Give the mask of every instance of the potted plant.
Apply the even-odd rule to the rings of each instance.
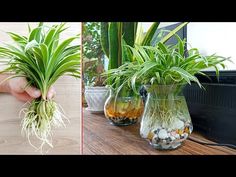
[[[101,75],[104,71],[103,58],[103,52],[101,48],[100,39],[100,22],[85,22],[87,23],[83,23],[83,69],[84,67],[83,78],[84,82],[83,83],[85,86],[84,96],[88,107],[86,109],[92,112],[93,113],[103,112],[104,105],[106,100],[108,96],[109,90],[105,87],[104,82],[105,78]]]
[[[107,23],[103,22],[101,28],[101,41],[104,52],[109,59],[109,70],[105,74],[107,77],[106,83],[110,89],[110,95],[105,104],[104,109],[105,115],[113,125],[130,125],[136,123],[141,116],[143,112],[144,106],[142,99],[140,95],[134,92],[129,83],[129,78],[134,72],[136,68],[132,66],[134,62],[140,62],[133,57],[133,53],[126,47],[126,45],[134,47],[136,44],[150,46],[154,45],[154,40],[155,36],[159,23],[155,22],[153,24],[149,29],[145,35],[143,32],[142,27],[140,23],[134,22],[115,22]],[[175,33],[188,23],[184,23],[179,25],[176,29],[166,35],[163,39],[166,41]]]
[[[140,131],[141,136],[149,141],[152,146],[157,149],[174,149],[180,146],[193,130],[191,120],[185,98],[182,93],[182,90],[186,84],[191,84],[191,82],[196,82],[202,89],[202,85],[194,74],[200,74],[206,76],[201,70],[211,67],[215,68],[216,73],[218,76],[218,67],[222,66],[225,67],[223,63],[227,58],[213,54],[209,56],[204,56],[199,53],[198,49],[194,48],[187,50],[183,50],[186,43],[185,38],[183,41],[178,35],[174,34],[178,41],[176,45],[167,45],[163,44],[163,40],[159,41],[156,46],[141,46],[129,47],[137,61],[136,67],[136,72],[130,75],[129,81],[132,88],[137,94],[137,85],[143,84],[148,93],[148,94],[144,112],[142,116]]]

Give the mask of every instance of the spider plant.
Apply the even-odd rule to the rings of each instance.
[[[142,85],[156,85],[154,84],[162,85],[185,84],[191,84],[191,81],[197,83],[201,87],[203,87],[195,75],[198,74],[203,75],[207,77],[208,76],[201,71],[208,68],[215,69],[217,77],[219,77],[219,67],[225,68],[224,61],[230,59],[225,57],[214,54],[206,56],[200,54],[197,48],[192,48],[185,51],[186,39],[182,39],[176,34],[174,34],[178,41],[176,45],[165,45],[162,41],[158,42],[156,46],[142,46],[136,45],[135,48],[128,46],[132,52],[133,55],[138,64],[139,68],[137,72],[133,74],[131,81],[131,85],[133,90],[137,92],[136,87],[136,83],[138,79]]]
[[[0,73],[10,72],[13,75],[7,79],[18,77],[25,77],[28,81],[28,86],[33,86],[41,90],[41,97],[32,101],[27,109],[25,108],[20,112],[24,112],[24,117],[22,121],[22,133],[25,133],[28,138],[30,144],[34,147],[42,150],[43,145],[47,144],[52,147],[52,127],[58,127],[65,126],[64,119],[68,119],[64,115],[62,110],[58,104],[53,100],[48,100],[46,96],[49,89],[62,75],[69,75],[78,78],[80,77],[80,46],[71,44],[78,36],[71,37],[63,41],[60,41],[60,34],[67,29],[64,22],[58,25],[49,26],[39,23],[39,25],[31,30],[29,25],[29,33],[27,37],[11,32],[8,33],[15,43],[15,45],[9,44],[4,44],[4,46],[0,47],[0,56],[8,60],[1,61],[8,67]],[[41,146],[35,147],[31,142],[29,137],[35,135],[41,142]]]
[[[131,80],[132,76],[141,69],[141,64],[144,63],[146,55],[142,56],[140,56],[139,52],[140,46],[150,47],[151,48],[155,48],[155,41],[157,37],[155,33],[158,28],[159,24],[159,23],[155,22],[149,29],[146,34],[143,34],[143,30],[141,26],[139,24],[134,37],[133,43],[130,44],[126,42],[125,38],[121,37],[121,41],[122,55],[118,55],[121,57],[124,56],[125,60],[118,62],[123,64],[118,67],[119,68],[114,67],[109,69],[109,70],[102,75],[107,75],[106,83],[118,93],[115,94],[119,95],[122,90],[121,95],[126,94],[129,90],[133,90],[131,88]],[[189,23],[188,22],[184,22],[177,26],[174,30],[170,31],[164,35],[158,36],[159,38],[159,43],[160,43],[164,44],[180,30],[185,26]],[[135,90],[136,92],[134,93],[137,93],[137,88],[139,88],[143,84],[139,83]],[[113,62],[114,58],[110,58],[109,64]],[[108,48],[112,48],[114,47],[111,43]],[[108,49],[106,53],[108,57],[109,56]],[[161,34],[165,34],[161,32],[157,34]],[[144,57],[144,59],[139,59],[141,58],[139,57]],[[105,45],[102,46],[106,49]],[[101,41],[105,41],[104,39]]]
[[[180,96],[183,86],[192,82],[197,83],[201,89],[202,86],[198,79],[195,75],[198,74],[207,76],[202,70],[209,68],[214,68],[216,72],[217,77],[219,77],[219,68],[221,67],[225,68],[224,61],[230,59],[214,54],[205,57],[199,53],[198,49],[194,48],[185,51],[186,40],[180,38],[176,33],[175,36],[178,42],[174,45],[166,45],[161,41],[158,42],[156,46],[142,46],[136,45],[135,48],[128,46],[132,52],[133,56],[137,62],[136,67],[135,65],[136,72],[132,73],[127,79],[134,92],[138,94],[137,87],[139,84],[144,85],[149,95],[148,99],[149,101],[148,105],[152,105],[152,108],[146,108],[153,111],[143,113],[145,117],[149,117],[158,118],[163,124],[168,125],[177,117],[188,117],[186,112],[183,112],[185,104],[184,98]],[[158,119],[149,119],[151,121]],[[155,125],[152,121],[150,124]]]
[[[142,114],[143,106],[142,101],[140,96],[137,92],[133,92],[132,85],[132,77],[135,73],[139,71],[140,67],[139,62],[133,54],[131,50],[125,46],[135,47],[139,45],[151,46],[155,46],[156,37],[156,33],[159,23],[155,21],[149,29],[145,35],[142,30],[142,26],[135,22],[132,22],[125,24],[117,22],[115,23],[108,23],[106,27],[101,34],[103,34],[101,40],[104,52],[105,52],[109,59],[109,70],[103,74],[107,76],[106,82],[111,89],[110,96],[107,100],[104,108],[106,117],[113,119],[114,118],[120,120],[120,114],[112,114],[119,112],[126,113],[128,115],[122,114],[121,118],[127,118],[129,114],[128,106],[131,101],[122,101],[127,98],[135,100],[132,104],[136,104],[136,108],[140,108],[138,112]],[[162,38],[158,38],[164,43],[183,27],[187,25],[187,22],[179,24],[179,26]],[[134,117],[139,117],[142,115],[140,114]],[[126,24],[129,27],[124,28]],[[133,110],[132,106],[129,107]]]
[[[131,85],[131,81],[133,74],[137,72],[140,67],[135,63],[137,62],[130,62],[122,65],[118,68],[109,70],[105,73],[103,74],[109,76],[104,82],[111,83],[110,88],[112,88],[115,92],[116,96],[114,97],[117,98],[119,94],[125,97],[130,95],[133,91]],[[138,85],[137,87],[139,87]]]

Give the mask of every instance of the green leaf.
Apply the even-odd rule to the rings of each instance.
[[[160,23],[158,22],[154,22],[151,27],[150,27],[145,35],[144,39],[142,40],[141,45],[146,46],[150,46],[151,44],[151,42],[156,31]]]
[[[123,22],[122,25],[123,23],[122,28],[122,34],[124,41],[125,39],[126,44],[133,47],[135,42],[136,35],[137,29],[137,22]]]
[[[133,58],[132,53],[127,46],[127,45],[124,39],[122,37],[122,63],[124,63],[132,61]]]
[[[175,35],[178,41],[178,51],[180,55],[184,57],[184,43],[178,35]]]
[[[28,22],[27,26],[28,28],[28,32],[31,33],[31,28]]]
[[[44,44],[48,46],[49,45],[51,44],[53,40],[55,40],[54,36],[56,32],[56,30],[57,29],[53,28],[51,29],[50,29],[45,38]]]
[[[44,66],[44,70],[48,67],[49,53],[47,45],[46,46],[43,42],[41,45],[40,43],[40,48],[42,56],[43,66]]]
[[[136,38],[135,40],[135,44],[140,45],[142,45],[142,42],[145,36],[143,30],[142,24],[140,23],[138,23],[137,27]]]
[[[185,26],[189,23],[187,22],[185,22],[181,24],[173,30],[166,35],[166,36],[162,38],[160,42],[165,43],[166,42],[175,34]]]
[[[23,36],[21,36],[15,33],[11,32],[7,32],[7,33],[17,44],[17,45],[21,46],[26,44],[27,42],[27,38]]]
[[[160,42],[157,44],[160,49],[161,49],[163,53],[168,53],[168,49],[165,47],[166,46],[162,44],[164,43]]]
[[[142,58],[146,61],[150,61],[151,60],[149,56],[143,47],[142,47],[138,45],[134,46],[136,47],[139,53],[140,55],[141,53]]]
[[[214,66],[216,74],[217,80],[219,83],[219,71],[217,67],[218,66]]]
[[[134,59],[135,57],[136,62],[137,60],[139,64],[142,64],[144,61],[143,57],[142,57],[138,51],[139,50],[137,50],[134,48],[130,46],[126,46],[132,51],[133,57]]]
[[[201,85],[197,78],[189,73],[183,69],[178,67],[173,67],[169,70],[174,71],[178,73],[190,84],[192,83],[189,81],[193,81],[196,82],[199,86],[200,88],[201,86]]]
[[[109,48],[109,69],[118,68],[121,64],[121,46],[119,42],[119,31],[120,27],[118,23],[116,22],[110,22],[108,30]]]
[[[109,23],[107,22],[101,22],[101,37],[100,39],[102,48],[106,56],[109,58],[109,37],[108,33]]]
[[[58,59],[61,54],[62,54],[65,49],[73,40],[77,38],[78,37],[73,37],[69,38],[64,41],[58,46],[50,59],[49,59],[47,67],[47,71],[48,75],[46,76],[46,80],[48,80],[52,72],[54,66],[58,63]]]
[[[159,72],[155,72],[156,78],[158,83],[161,83],[161,78]]]

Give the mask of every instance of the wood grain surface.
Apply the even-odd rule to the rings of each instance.
[[[64,76],[63,78],[59,79],[55,85],[56,93],[55,100],[62,106],[66,114],[70,121],[70,123],[67,123],[67,128],[58,128],[53,130],[53,142],[54,148],[49,148],[48,154],[81,154],[81,92],[81,88],[80,79],[75,79],[71,77]],[[0,93],[0,154],[40,154],[40,152],[36,152],[34,148],[29,145],[27,138],[21,135],[21,128],[20,126],[21,118],[19,118],[19,111],[21,110],[24,103],[17,100],[13,96],[6,94]],[[38,140],[32,138],[32,142],[36,144]],[[49,147],[45,147],[45,153],[48,148]]]
[[[190,140],[186,140],[181,147],[175,150],[166,151],[162,151],[156,150],[150,146],[148,142],[140,137],[139,132],[139,123],[131,126],[121,127],[114,126],[110,124],[103,114],[92,114],[84,109],[83,115],[83,119],[84,123],[83,128],[84,139],[83,148],[83,154],[96,154],[118,155],[122,154],[137,155],[221,155],[236,154],[236,150],[227,147],[211,146],[202,145],[194,142]],[[190,136],[196,139],[201,140],[207,142],[211,142],[195,132]]]

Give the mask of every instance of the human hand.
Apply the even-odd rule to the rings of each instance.
[[[41,96],[41,94],[40,90],[34,87],[30,86],[26,86],[28,82],[27,82],[26,78],[22,77],[16,77],[18,78],[13,78],[9,80],[8,81],[9,93],[10,93],[14,96],[19,100],[24,101],[30,101]],[[51,87],[48,92],[47,95],[47,99],[52,99],[53,97],[56,93],[54,87]]]

